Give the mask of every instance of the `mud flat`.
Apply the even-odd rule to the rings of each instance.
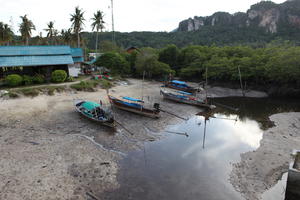
[[[117,174],[119,170],[118,161],[130,151],[141,148],[145,142],[157,140],[167,135],[160,135],[167,126],[183,121],[163,112],[159,120],[151,119],[123,111],[114,110],[116,119],[128,129],[132,134],[120,127],[115,132],[83,118],[74,110],[73,99],[84,99],[98,102],[100,98],[103,103],[109,105],[105,90],[100,89],[96,92],[70,92],[58,93],[53,96],[42,95],[34,98],[24,98],[4,100],[0,101],[0,187],[0,199],[10,200],[29,199],[41,200],[48,199],[98,199],[97,194],[107,191],[111,191],[118,187]],[[117,97],[128,96],[140,98],[142,94],[144,99],[151,107],[155,101],[160,104],[162,108],[186,118],[198,113],[201,109],[196,107],[163,100],[159,93],[161,83],[153,81],[144,81],[142,93],[141,80],[133,79],[127,81],[117,82],[114,87],[110,90],[110,94]],[[219,89],[208,92],[212,96],[229,96],[228,90]],[[235,97],[240,91],[234,90],[230,94]],[[269,151],[274,153],[276,148],[272,146]],[[278,163],[274,160],[274,167]],[[288,138],[295,137],[287,135]],[[244,169],[240,167],[235,169]]]
[[[100,97],[104,103],[108,104],[105,90],[100,89],[96,92],[60,93],[53,96],[42,95],[34,98],[24,98],[5,100],[0,102],[0,185],[0,199],[10,200],[31,199],[39,200],[50,199],[92,199],[98,196],[90,197],[103,191],[115,189],[118,185],[116,177],[118,170],[118,161],[129,151],[141,147],[145,141],[153,140],[163,137],[159,132],[168,125],[175,124],[180,120],[162,112],[162,118],[158,120],[148,118],[121,111],[115,111],[116,119],[125,126],[133,135],[119,127],[116,132],[85,119],[75,112],[73,105],[73,99],[85,99],[98,102]],[[195,106],[177,105],[174,111],[175,103],[163,101],[159,93],[161,83],[145,81],[144,86],[144,99],[152,103],[159,102],[164,109],[179,113],[183,116],[195,115]],[[141,80],[131,79],[127,82],[119,82],[110,90],[110,94],[118,97],[123,96],[141,97]]]
[[[222,97],[242,97],[243,95],[243,91],[240,89],[234,89],[219,87],[208,87],[207,90],[209,97],[217,98]],[[268,97],[268,94],[264,92],[260,91],[250,90],[246,90],[245,92],[244,90],[245,97],[262,98]]]
[[[260,143],[260,147],[255,151],[245,153],[241,155],[241,160],[239,163],[233,164],[233,170],[230,177],[231,184],[233,184],[237,191],[241,192],[246,200],[255,200],[260,199],[263,192],[269,189],[276,184],[279,179],[281,178],[282,174],[288,171],[289,163],[291,159],[291,154],[293,149],[298,149],[300,142],[300,113],[295,112],[291,113],[281,113],[270,116],[270,120],[274,122],[275,126],[264,132],[263,137]]]

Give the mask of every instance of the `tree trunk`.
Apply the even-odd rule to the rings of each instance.
[[[26,46],[30,45],[29,44],[29,39],[30,38],[26,37]]]
[[[98,53],[97,49],[98,51],[98,35],[99,31],[97,29],[96,42],[96,48],[95,46],[96,53]]]
[[[77,45],[79,49],[80,47],[80,33],[78,31],[77,35],[77,39],[78,40],[77,43],[78,41]]]

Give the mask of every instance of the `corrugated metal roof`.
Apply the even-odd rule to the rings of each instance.
[[[26,56],[41,55],[70,55],[71,53],[71,48],[68,46],[0,46],[0,57],[3,56]],[[79,52],[79,50],[76,50],[76,52]]]
[[[83,52],[81,48],[71,48],[71,53],[72,57],[83,57]]]
[[[73,62],[75,63],[84,62],[84,61],[83,57],[73,57]]]
[[[1,57],[0,55],[0,67],[23,66],[33,66],[52,65],[59,65],[74,64],[72,57],[69,55],[54,55],[52,56],[15,56]]]

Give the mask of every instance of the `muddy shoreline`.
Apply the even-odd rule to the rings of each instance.
[[[270,116],[270,120],[275,123],[275,127],[269,129],[264,132],[263,137],[260,143],[260,147],[254,151],[241,154],[241,162],[233,164],[233,169],[230,178],[231,182],[237,191],[241,192],[246,200],[259,200],[264,192],[276,184],[278,180],[280,180],[283,174],[288,171],[289,163],[291,160],[291,153],[293,149],[299,149],[300,139],[300,112],[291,112],[289,113],[281,113]]]
[[[135,135],[132,135],[120,127],[115,133],[109,129],[90,122],[74,112],[72,101],[76,99],[86,99],[99,102],[99,98],[108,105],[105,90],[100,89],[96,92],[89,93],[85,92],[75,92],[58,93],[53,96],[42,95],[34,98],[23,98],[0,101],[0,151],[5,153],[0,154],[0,199],[16,200],[21,199],[89,199],[91,194],[95,196],[99,193],[118,188],[119,184],[116,177],[118,172],[118,160],[122,159],[128,152],[134,149],[140,149],[145,141],[157,140],[165,136],[160,133],[167,126],[181,122],[181,119],[162,113],[162,118],[158,120],[142,117],[121,111],[115,111],[116,119]],[[144,98],[150,103],[159,102],[162,108],[178,113],[184,118],[196,114],[194,107],[163,101],[159,93],[160,82],[147,81],[143,83]],[[117,96],[130,96],[139,98],[141,94],[141,81],[136,79],[129,79],[128,82],[119,82],[110,90],[110,94]],[[209,95],[213,97],[239,96],[243,93],[239,90],[212,87],[208,89]],[[265,93],[251,91],[247,94],[252,97],[266,97]],[[233,173],[239,173],[244,169],[234,167]],[[235,186],[243,183],[234,182]],[[288,116],[284,115],[283,120]],[[249,194],[245,192],[245,197]],[[283,153],[281,148],[279,151]]]

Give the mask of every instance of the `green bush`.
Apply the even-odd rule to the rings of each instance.
[[[33,77],[33,82],[37,84],[41,84],[45,82],[45,77],[42,75],[40,74],[38,74]]]
[[[67,77],[67,75],[66,71],[62,70],[54,70],[56,71],[52,72],[52,81],[56,83],[60,83],[65,81]]]
[[[23,79],[20,75],[16,74],[11,74],[13,75],[8,75],[5,79],[6,83],[10,86],[18,86],[22,84],[23,80]]]
[[[27,75],[24,75],[23,78],[24,85],[32,85],[34,81],[34,78]]]

